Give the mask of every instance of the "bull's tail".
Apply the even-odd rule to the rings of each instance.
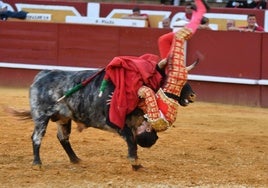
[[[18,110],[12,107],[6,107],[5,109],[6,113],[7,113],[15,117],[17,117],[18,120],[31,120],[32,118],[30,110]]]

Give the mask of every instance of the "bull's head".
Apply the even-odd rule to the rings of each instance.
[[[194,102],[196,98],[196,94],[195,93],[192,89],[189,83],[187,81],[186,83],[183,87],[181,91],[180,96],[178,100],[178,101],[181,106],[188,106],[189,104]],[[199,62],[199,58],[197,58],[197,59],[194,63],[187,67],[186,68],[186,69],[188,72],[194,68]]]
[[[184,107],[189,105],[189,104],[194,102],[196,98],[196,94],[195,93],[192,89],[189,83],[187,81],[186,83],[183,87],[181,91],[180,97],[179,97],[178,101],[181,106],[185,106]]]
[[[177,100],[180,105],[186,107],[184,106],[188,106],[189,104],[194,102],[196,98],[196,94],[195,93],[192,89],[189,83],[187,81],[180,92],[180,96],[177,96],[173,94],[169,93],[165,93],[168,97],[173,98],[175,100]],[[187,67],[186,68],[187,72],[188,72],[194,68],[199,62],[199,57],[194,63]]]
[[[138,128],[137,126],[136,139],[137,144],[141,146],[142,147],[146,147],[148,148],[155,144],[158,138],[157,133],[154,129],[151,128],[146,120],[142,122]],[[169,93],[165,93],[167,96],[172,98],[178,101],[178,103],[182,106],[188,106],[189,104],[194,102],[196,98],[196,94],[195,93],[188,82],[186,82],[182,89],[179,97]],[[187,67],[186,68],[188,72],[194,68],[199,62],[199,57],[193,64]],[[164,63],[162,62],[164,65],[165,63],[164,61]],[[148,128],[149,126],[150,128],[149,130]]]
[[[146,129],[142,130],[140,134],[136,133],[136,141],[139,146],[149,148],[155,144],[158,138],[156,130],[150,129],[150,131],[146,131],[144,130]],[[178,101],[181,106],[187,106],[195,101],[196,95],[188,82],[186,82],[181,91],[180,97],[177,98]],[[148,123],[149,122],[143,121],[144,122],[140,124],[142,125],[138,127],[138,129],[142,128],[144,126],[146,127]]]

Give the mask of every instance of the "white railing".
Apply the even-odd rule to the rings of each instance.
[[[259,79],[261,80],[255,79],[238,78],[230,77],[211,76],[205,75],[201,75],[189,74],[188,77],[189,80],[196,81],[212,82],[225,83],[237,84],[256,85],[268,85],[268,80],[264,79]],[[63,66],[43,65],[28,64],[10,63],[4,62],[0,62],[0,68],[9,68],[20,69],[39,70],[51,70],[56,69],[68,71],[72,71],[89,70],[97,70],[98,68],[81,67]]]

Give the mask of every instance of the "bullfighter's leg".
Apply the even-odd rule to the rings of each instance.
[[[32,137],[33,153],[34,157],[33,161],[33,165],[40,165],[42,164],[40,156],[40,150],[42,139],[44,136],[46,132],[47,125],[49,121],[49,118],[47,117],[41,117],[37,119],[34,119],[35,127],[31,139]],[[42,119],[42,121],[38,121],[41,119]]]
[[[184,53],[184,45],[187,40],[189,40],[196,31],[200,24],[200,22],[204,14],[206,13],[207,9],[206,5],[205,5],[203,0],[195,0],[195,2],[197,10],[192,12],[194,13],[193,14],[190,23],[188,24],[183,28],[179,30],[175,33],[169,56],[167,70],[167,77],[165,85],[162,87],[164,92],[173,94],[177,96],[179,96],[182,88],[186,82],[187,80],[187,72],[184,61],[185,60]]]
[[[197,29],[200,24],[202,18],[205,12],[209,9],[208,5],[203,1],[205,0],[196,0],[195,4],[196,2],[197,11],[194,10],[193,12],[192,19],[188,25],[186,25],[186,28],[190,29],[193,35],[195,33]],[[168,55],[171,49],[171,47],[174,37],[175,33],[174,32],[170,32],[159,37],[158,42],[158,46],[160,55],[162,59],[167,58]]]
[[[80,159],[77,156],[73,150],[69,141],[69,137],[71,133],[71,120],[66,120],[68,121],[60,122],[62,121],[57,121],[58,127],[57,137],[72,163],[79,163]]]
[[[195,0],[196,9],[198,10],[194,11],[193,12],[189,25],[188,23],[185,27],[191,30],[193,34],[195,33],[198,28],[200,24],[204,14],[208,11],[209,7],[206,3],[205,0]]]
[[[159,37],[158,41],[158,45],[160,56],[162,59],[167,58],[168,54],[169,54],[170,48],[171,47],[174,36],[174,33],[172,32],[168,32],[170,33],[164,34],[163,35]]]
[[[166,69],[166,79],[164,84],[161,88],[156,95],[156,102],[153,101],[154,104],[150,104],[155,107],[155,112],[158,112],[159,109],[161,113],[157,113],[157,116],[153,116],[154,113],[148,114],[151,125],[156,131],[163,131],[167,129],[171,125],[175,122],[179,105],[175,99],[176,96],[180,96],[181,91],[183,87],[187,81],[187,72],[184,61],[184,46],[185,42],[191,38],[191,37],[196,31],[204,14],[208,10],[204,0],[195,0],[197,10],[193,11],[193,15],[190,23],[183,28],[177,31],[174,35],[173,40],[170,51],[168,55],[168,61]],[[164,123],[167,121],[169,123]]]

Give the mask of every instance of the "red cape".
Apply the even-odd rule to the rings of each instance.
[[[139,100],[138,94],[138,90],[141,86],[145,85],[156,91],[159,89],[162,77],[160,73],[156,70],[156,66],[160,59],[158,56],[151,54],[146,54],[139,57],[128,56],[124,56],[116,57],[107,65],[105,79],[112,81],[115,86],[115,90],[110,104],[109,118],[111,122],[118,126],[118,127],[123,128],[125,124],[125,119],[126,115],[132,111],[137,107]]]

